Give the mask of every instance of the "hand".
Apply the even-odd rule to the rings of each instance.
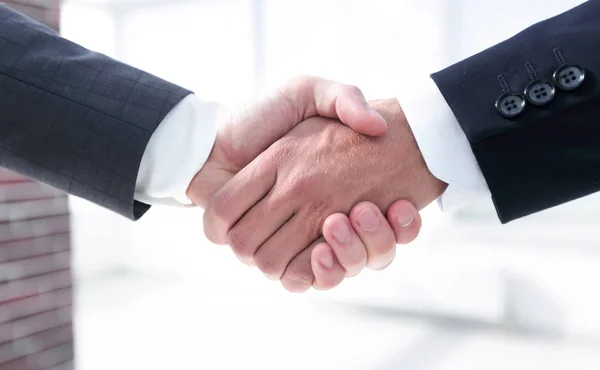
[[[215,145],[203,169],[195,176],[188,189],[187,194],[197,205],[206,206],[214,194],[219,189],[236,173],[275,141],[305,119],[317,115],[338,118],[358,132],[368,135],[381,135],[387,131],[387,122],[369,106],[358,88],[314,77],[300,77],[291,81],[277,91],[233,118],[219,131]],[[328,271],[320,271],[319,275],[321,286],[327,286],[327,282],[334,282],[337,269],[333,268]],[[313,276],[309,259],[305,265]]]
[[[252,260],[266,275],[277,279],[286,274],[297,275],[295,258],[305,258],[306,250],[317,246],[322,223],[328,215],[335,213],[347,214],[353,205],[366,200],[372,201],[379,209],[387,209],[395,199],[408,199],[420,210],[442,193],[447,186],[429,173],[399,105],[395,100],[378,102],[372,105],[385,117],[389,125],[388,135],[375,138],[358,135],[335,121],[321,118],[313,118],[296,127],[252,162],[216,193],[205,214],[205,234],[214,242],[229,242],[236,254],[247,260]]]
[[[187,191],[187,195],[195,204],[205,208],[212,197],[224,184],[262,152],[304,120],[316,116],[336,118],[357,132],[367,135],[377,136],[386,133],[387,123],[367,102],[359,88],[315,77],[303,76],[292,80],[281,88],[244,111],[234,116],[220,128],[212,151],[201,171],[193,179]],[[219,242],[227,242],[224,238]]]
[[[319,290],[328,290],[340,284],[346,277],[355,275],[366,266],[372,269],[380,270],[390,265],[395,255],[396,244],[407,244],[411,242],[418,236],[421,225],[421,220],[417,210],[409,201],[400,200],[391,205],[387,212],[388,222],[375,204],[367,202],[360,203],[351,210],[349,216],[342,214],[335,214],[328,217],[324,222],[323,231],[325,242],[315,243],[313,248],[306,249],[289,264],[281,281],[286,289],[293,292],[303,292],[312,286]],[[345,243],[338,242],[333,236],[335,232],[344,227],[349,228],[350,235]]]

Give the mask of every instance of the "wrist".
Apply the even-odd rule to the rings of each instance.
[[[423,202],[418,208],[421,209],[428,205],[441,196],[445,192],[448,187],[448,183],[437,177],[431,172],[426,162],[422,151],[418,144],[418,142],[406,115],[399,103],[401,118],[407,133],[407,137],[409,138],[410,146],[415,154],[416,160],[417,161],[416,168],[418,168],[422,177],[421,183],[423,184],[424,188],[429,190],[425,195]]]
[[[219,188],[219,181],[222,171],[219,171],[218,160],[215,159],[219,157],[220,151],[216,141],[204,165],[193,178],[186,191],[187,197],[196,205],[202,208],[206,208],[210,200]]]
[[[417,142],[413,132],[402,110],[402,116],[403,124],[406,130],[405,134],[407,139],[410,153],[413,158],[414,175],[415,186],[419,188],[418,197],[416,197],[414,205],[420,210],[424,208],[443,195],[448,187],[447,183],[437,177],[432,173],[427,165],[422,152]]]
[[[430,173],[437,178],[448,184],[438,199],[438,204],[443,211],[452,211],[480,199],[484,199],[490,196],[488,188],[464,131],[434,81],[429,78],[424,78],[423,82],[419,84],[423,90],[401,98],[403,111]]]
[[[409,123],[403,109],[398,100],[394,99],[381,100],[372,103],[376,110],[388,121],[389,129],[388,135],[392,135],[392,140],[396,141],[396,149],[389,155],[393,155],[396,159],[396,170],[406,173],[406,167],[410,167],[408,180],[406,176],[401,177],[401,183],[396,184],[394,188],[401,189],[405,189],[408,198],[419,210],[425,207],[440,197],[448,187],[447,183],[432,174],[428,167]]]

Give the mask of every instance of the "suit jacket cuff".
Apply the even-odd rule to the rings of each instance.
[[[421,152],[430,171],[434,176],[448,184],[447,189],[438,200],[438,204],[443,211],[451,211],[483,198],[490,197],[489,189],[476,160],[466,136],[450,108],[436,85],[429,77],[419,85],[424,87],[420,94],[401,100],[403,109]]]
[[[597,159],[599,136],[597,120],[600,103],[600,84],[597,77],[600,70],[600,52],[589,45],[597,45],[600,40],[600,1],[592,0],[584,3],[558,16],[539,22],[505,41],[432,75],[434,80],[461,126],[468,139],[489,187],[500,221],[505,223],[576,199],[600,191],[600,163]],[[540,96],[531,94],[528,87],[542,84],[550,87],[545,95],[552,99],[543,103]],[[571,69],[572,78],[560,77],[565,68]]]

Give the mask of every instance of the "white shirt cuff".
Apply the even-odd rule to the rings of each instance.
[[[447,189],[437,201],[442,211],[450,211],[467,205],[478,200],[491,196],[489,189],[473,153],[467,138],[449,106],[433,80],[428,78],[420,86],[425,87],[421,94],[415,97],[405,97],[400,100],[403,110],[430,172],[436,177],[448,184]]]
[[[186,195],[190,182],[203,166],[211,152],[216,138],[218,123],[225,117],[227,112],[225,108],[217,103],[202,101],[194,95],[190,94],[174,107],[159,125],[150,140],[143,156],[136,184],[135,200],[152,205],[190,206],[193,204]]]

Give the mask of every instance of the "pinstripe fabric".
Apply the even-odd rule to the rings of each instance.
[[[138,169],[146,146],[153,132],[169,111],[190,92],[149,74],[79,46],[59,37],[54,31],[0,4],[0,165],[105,207],[131,219],[138,219],[149,207],[133,200]]]

